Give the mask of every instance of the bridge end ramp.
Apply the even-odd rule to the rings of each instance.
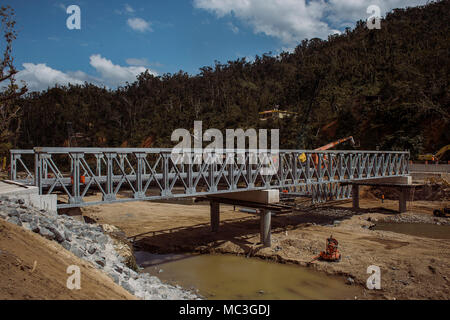
[[[24,204],[35,208],[41,210],[46,210],[50,212],[57,213],[57,195],[39,195],[39,190],[37,187],[24,185],[13,181],[6,180],[4,181],[0,181],[0,197],[4,197],[10,200],[23,200]]]

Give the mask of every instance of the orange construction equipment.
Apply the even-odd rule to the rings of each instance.
[[[330,143],[321,147],[314,149],[316,151],[325,151],[330,149],[338,145],[347,141],[350,141],[353,147],[354,146],[356,145],[354,140],[353,136],[348,136],[350,137],[343,138],[336,141]],[[319,160],[319,158],[317,154],[312,154],[312,157],[314,162],[316,166],[317,167]],[[325,155],[324,157],[325,161],[327,158]],[[305,162],[301,160],[299,156],[299,160],[303,162]],[[306,157],[303,158],[305,158],[304,160],[306,161]]]
[[[335,141],[323,146],[316,149],[314,150],[317,151],[323,151],[328,150],[340,144],[350,140],[350,141],[353,147],[355,144],[355,142],[353,136],[350,136],[336,141]]]
[[[140,148],[151,148],[151,146],[152,146],[154,142],[154,137],[152,136],[147,137],[142,143],[141,142]]]
[[[80,178],[80,184],[85,184],[86,182],[85,176],[81,175]],[[74,178],[71,174],[71,183],[73,186],[74,182]]]
[[[332,262],[336,262],[341,260],[341,254],[339,253],[338,246],[338,241],[331,236],[327,240],[326,247],[326,251],[323,251],[310,262],[311,263],[318,259],[321,260]]]

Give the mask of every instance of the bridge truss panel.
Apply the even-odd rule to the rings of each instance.
[[[408,175],[409,152],[369,151],[324,151],[302,150],[280,150],[278,154],[244,151],[224,152],[219,163],[212,161],[215,154],[204,155],[195,153],[183,155],[184,162],[180,163],[180,159],[171,155],[173,149],[129,149],[93,148],[36,148],[32,150],[11,150],[11,180],[37,186],[41,194],[57,194],[67,202],[58,204],[58,208],[83,206],[96,204],[145,200],[153,200],[268,189],[281,189],[311,197],[313,202],[347,199],[351,198],[351,186],[342,183],[356,180],[375,179]],[[195,161],[202,157],[204,161]]]

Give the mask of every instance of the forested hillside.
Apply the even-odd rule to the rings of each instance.
[[[177,128],[191,129],[195,120],[203,120],[203,128],[280,128],[281,148],[314,148],[340,137],[352,135],[359,141],[362,149],[409,149],[414,154],[435,151],[450,141],[449,121],[450,117],[449,77],[450,53],[450,1],[442,1],[421,7],[392,11],[382,22],[382,30],[368,30],[362,20],[352,29],[341,35],[330,36],[328,40],[313,39],[305,40],[296,47],[294,53],[283,53],[279,56],[264,55],[251,62],[241,59],[223,64],[218,62],[212,67],[203,67],[198,75],[191,76],[183,72],[155,77],[149,74],[141,74],[135,83],[113,90],[109,90],[90,85],[51,88],[45,92],[28,94],[18,102],[22,107],[20,136],[15,139],[16,147],[25,148],[36,146],[63,146],[68,138],[68,122],[72,122],[73,132],[80,133],[77,142],[80,146],[139,146],[149,137],[153,137],[155,147],[167,147],[175,145],[170,140],[171,132]],[[281,120],[259,121],[258,112],[271,109],[277,104],[281,109],[299,113],[297,117]]]

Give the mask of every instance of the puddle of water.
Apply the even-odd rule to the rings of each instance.
[[[421,223],[377,223],[373,230],[381,230],[388,231],[405,234],[422,237],[437,239],[450,239],[450,225],[440,225]]]
[[[229,255],[156,255],[143,252],[136,252],[136,258],[139,265],[145,268],[144,271],[158,277],[163,281],[173,284],[177,284],[185,288],[196,288],[202,296],[208,299],[241,300],[262,300],[266,299],[285,300],[326,299],[353,299],[361,293],[359,287],[345,285],[343,278],[330,276],[304,267],[292,265],[285,265],[252,258],[247,258]]]

